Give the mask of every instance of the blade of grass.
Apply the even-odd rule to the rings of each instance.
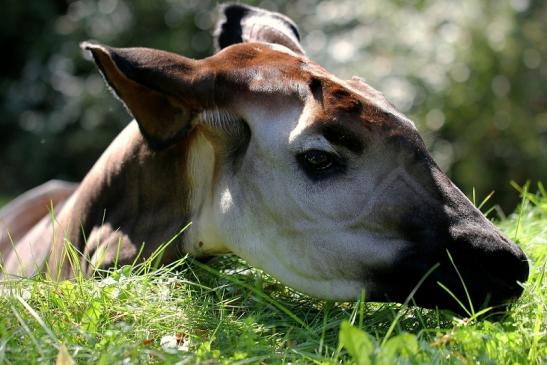
[[[458,299],[456,295],[452,293],[452,291],[442,283],[441,282],[437,282],[437,284],[447,292],[461,307],[466,313],[470,318],[472,315],[462,302]]]
[[[482,201],[477,208],[480,210],[491,198],[494,195],[495,191],[491,191]]]
[[[56,344],[60,343],[59,342],[58,338],[56,336],[46,324],[43,320],[38,314],[21,296],[17,295],[15,297],[23,306],[29,313],[37,322],[47,334],[54,342]]]
[[[476,191],[474,186],[472,189],[472,202],[474,206],[477,206],[476,201]]]
[[[404,301],[403,306],[399,310],[396,316],[390,325],[382,341],[380,346],[383,347],[391,335],[400,318],[402,317],[403,313],[403,309],[410,301],[414,296],[417,291],[423,283],[432,272],[437,269],[441,264],[437,263],[431,267],[422,277]]]
[[[33,344],[42,357],[44,357],[45,356],[43,351],[37,340],[34,336],[33,333],[27,324],[22,317],[15,308],[12,307],[11,310],[23,329],[27,334]]]
[[[529,185],[529,181],[521,188],[516,182],[512,181],[511,180],[511,184],[521,195],[521,203],[519,208],[519,212],[517,222],[515,227],[515,231],[513,236],[513,240],[517,242],[518,236],[518,234],[522,219],[523,213],[524,213],[527,201],[526,197]]]
[[[171,238],[167,241],[163,243],[146,259],[139,266],[140,270],[135,270],[135,273],[139,275],[146,273],[158,268],[161,262],[161,258],[162,258],[165,251],[176,239],[192,225],[191,221],[182,228]],[[135,268],[136,260],[134,260],[132,265],[132,272]],[[139,253],[138,257],[142,251],[145,245],[143,244]]]
[[[528,360],[531,362],[538,357],[539,340],[542,338],[541,327],[544,322],[544,318],[542,318],[544,314],[543,308],[545,304],[540,301],[538,301],[536,308],[536,315],[533,327],[533,335],[532,344],[529,351],[528,356]],[[539,291],[540,293],[538,293],[541,297],[541,293],[542,284],[545,278],[545,274],[547,265],[547,259],[543,264],[540,271],[540,275],[536,281],[534,291]]]
[[[454,261],[452,256],[449,251],[450,250],[446,250],[448,256],[450,261],[456,272],[462,285],[464,290],[470,307],[471,313],[473,315],[475,314],[475,310],[466,285]]]
[[[267,302],[271,304],[279,310],[288,316],[302,327],[308,331],[311,331],[307,324],[286,307],[280,303],[269,296],[258,290],[254,287],[243,282],[231,276],[225,276],[226,279],[239,286],[247,289],[251,291],[256,295]],[[205,264],[195,261],[194,263],[199,267],[203,269],[208,272],[218,276],[223,276],[223,274]]]

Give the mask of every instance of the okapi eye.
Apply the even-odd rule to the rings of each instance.
[[[331,167],[333,163],[333,157],[328,153],[323,151],[317,150],[309,150],[311,151],[304,152],[302,156],[308,166],[318,171],[322,171],[327,169]]]
[[[331,153],[316,149],[312,149],[304,152],[297,155],[297,160],[311,179],[317,179],[328,176],[331,173],[337,172],[342,166],[339,158],[335,155]]]

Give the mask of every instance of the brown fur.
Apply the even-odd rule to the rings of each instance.
[[[8,227],[17,245],[14,250],[2,243],[6,273],[30,275],[45,268],[54,277],[69,277],[73,274],[71,264],[67,259],[65,247],[69,242],[82,256],[79,264],[88,275],[97,268],[134,261],[143,244],[142,257],[147,257],[160,245],[175,236],[190,220],[189,193],[191,188],[187,174],[187,154],[197,133],[208,134],[217,154],[223,154],[225,137],[193,122],[197,115],[207,109],[229,110],[238,98],[250,98],[258,101],[268,95],[300,99],[303,103],[312,94],[318,105],[311,128],[317,128],[334,144],[341,144],[356,153],[362,153],[368,140],[378,137],[379,132],[387,130],[391,133],[404,127],[393,115],[389,105],[380,103],[385,99],[355,81],[347,82],[336,79],[304,56],[274,49],[269,44],[249,43],[231,46],[211,57],[197,61],[166,52],[142,48],[119,49],[85,43],[84,48],[91,50],[105,78],[138,121],[140,132],[135,125],[130,125],[114,141],[70,197],[66,194],[58,198],[48,193],[44,198],[64,202],[62,207],[57,206],[52,216],[46,216],[46,210],[28,217],[26,225]],[[164,260],[168,262],[185,252],[183,237],[178,237],[164,254]],[[217,180],[222,159],[220,155],[215,161],[213,180]],[[18,216],[13,209],[7,209],[4,216]]]
[[[145,48],[114,48],[85,42],[84,48],[91,51],[107,82],[136,119],[115,139],[75,191],[43,188],[38,195],[20,199],[0,213],[17,244],[14,250],[3,237],[0,246],[6,275],[30,275],[46,270],[54,279],[74,276],[74,263],[67,257],[66,246],[71,245],[78,254],[79,265],[88,276],[98,269],[149,257],[162,244],[172,240],[161,258],[168,263],[186,253],[202,255],[233,251],[301,291],[331,299],[349,299],[364,288],[370,300],[404,300],[433,265],[440,264],[413,297],[419,305],[459,309],[436,282],[450,283],[457,296],[462,297],[459,272],[456,276],[445,252],[452,251],[477,307],[490,300],[499,305],[523,292],[516,280],[525,281],[529,272],[524,252],[505,238],[441,172],[429,155],[415,127],[377,92],[358,78],[342,82],[306,57],[297,42],[298,34],[290,20],[262,10],[233,4],[224,9],[236,15],[220,28],[234,33],[217,36],[224,49],[204,60],[193,60],[171,53]],[[294,195],[286,201],[309,218],[300,227],[280,199],[278,207],[264,191],[273,190]],[[315,164],[304,155],[316,147],[303,151],[287,150],[312,139],[321,141],[319,159],[324,156],[328,165]],[[353,152],[337,162],[324,140]],[[281,24],[278,29],[255,19],[242,19],[250,14],[272,17]],[[192,218],[195,223],[185,237],[177,235]],[[56,209],[48,215],[44,205],[51,201]],[[271,174],[281,162],[284,175]],[[315,235],[330,225],[337,228],[321,232],[330,238]],[[265,126],[263,118],[279,124]],[[237,154],[242,161],[238,175]],[[247,226],[238,227],[243,216]],[[305,175],[309,180],[294,180]]]
[[[59,206],[77,189],[77,184],[68,183],[56,180],[51,180],[21,195],[16,199],[11,202],[0,211],[0,226],[2,235],[0,237],[0,259],[8,254],[12,249],[14,244],[20,240],[24,235],[55,207]]]

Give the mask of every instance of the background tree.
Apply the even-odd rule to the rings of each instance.
[[[468,195],[474,187],[481,198],[495,189],[494,201],[509,211],[516,205],[517,198],[508,181],[547,180],[547,2],[540,0],[483,1],[423,0],[405,1],[363,0],[279,0],[247,3],[285,12],[300,25],[304,46],[310,56],[341,77],[361,76],[373,86],[385,93],[392,102],[415,121],[437,161]],[[129,120],[123,108],[108,92],[94,66],[79,49],[78,43],[89,38],[115,46],[145,46],[163,49],[197,58],[206,56],[212,52],[210,31],[214,24],[216,2],[205,0],[86,0],[70,1],[54,0],[14,1],[3,3],[4,19],[0,26],[0,40],[4,54],[2,61],[0,115],[0,195],[11,196],[51,178],[80,180],[107,145]]]

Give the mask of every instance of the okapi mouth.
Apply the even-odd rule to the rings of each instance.
[[[522,249],[499,234],[499,241],[482,241],[473,234],[450,241],[435,252],[419,250],[415,246],[404,253],[391,269],[374,273],[366,280],[374,283],[373,288],[367,297],[369,300],[388,301],[413,304],[426,308],[447,309],[460,315],[468,317],[483,309],[491,307],[487,314],[506,312],[508,306],[520,297],[524,289],[522,285],[528,279],[529,271],[528,261]],[[474,237],[475,241],[468,241],[469,237]]]

